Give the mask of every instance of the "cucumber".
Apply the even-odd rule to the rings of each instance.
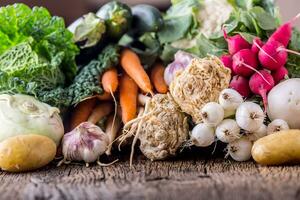
[[[152,6],[144,4],[140,4],[135,6],[131,9],[133,17],[133,32],[137,34],[141,35],[147,32],[157,32],[163,25],[163,19],[161,14],[159,10],[156,8]]]

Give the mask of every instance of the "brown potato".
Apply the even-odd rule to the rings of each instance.
[[[255,161],[260,164],[265,165],[272,165],[289,164],[293,164],[300,163],[300,130],[286,130],[284,131],[277,132],[267,136],[260,139],[255,142],[252,148],[252,156]]]
[[[20,135],[13,137],[7,139],[0,143],[0,166],[2,170],[13,172],[17,172],[28,171],[32,170],[37,169],[46,165],[54,159],[56,152],[56,144],[49,138],[45,136],[37,135],[29,134],[31,135]]]

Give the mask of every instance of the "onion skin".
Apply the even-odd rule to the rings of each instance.
[[[252,156],[255,161],[260,164],[265,165],[270,165],[293,164],[300,164],[300,130],[286,130],[284,131],[277,132],[267,136],[260,139],[255,142],[252,148]]]

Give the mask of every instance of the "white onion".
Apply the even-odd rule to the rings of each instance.
[[[241,128],[245,130],[250,132],[254,132],[258,130],[263,124],[265,117],[265,115],[263,111],[259,105],[252,102],[243,102],[238,108],[236,112],[236,121]]]
[[[289,128],[289,126],[286,121],[285,121],[281,119],[277,119],[273,120],[268,126],[267,129],[267,133],[268,135],[273,133],[276,132],[284,130],[288,130]]]
[[[243,103],[243,98],[240,94],[240,93],[233,89],[226,89],[222,90],[219,96],[219,101],[220,105],[225,109],[223,110],[234,111],[238,108],[239,105]]]
[[[214,129],[206,124],[202,123],[201,123],[197,125],[193,128],[191,135],[191,139],[190,139],[195,146],[202,147],[206,147],[211,145],[215,140]]]
[[[238,125],[235,120],[231,119],[225,119],[217,126],[216,131],[216,135],[219,140],[225,143],[229,143],[232,142],[237,139],[240,138],[240,129]]]
[[[243,137],[239,139],[234,141],[234,142],[228,144],[227,149],[228,149],[228,153],[234,160],[239,161],[246,161],[250,159],[251,157],[251,150],[253,145],[251,141],[244,137]]]
[[[203,122],[211,126],[217,126],[224,118],[224,110],[220,104],[214,102],[210,102],[205,105],[204,106],[201,110],[201,114]]]

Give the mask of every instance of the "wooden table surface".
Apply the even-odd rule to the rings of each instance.
[[[146,159],[141,155],[136,156],[132,170],[129,168],[128,157],[122,158],[121,161],[109,167],[92,166],[88,168],[82,165],[63,165],[59,167],[53,164],[38,171],[29,173],[13,174],[0,172],[0,199],[76,199],[80,200],[85,199],[126,199],[130,200],[139,199],[181,199],[185,200],[196,199],[210,200],[215,199],[219,200],[224,199],[229,200],[240,199],[244,200],[263,199],[269,200],[274,199],[281,199],[285,200],[296,199],[300,199],[300,166],[265,167],[256,164],[252,161],[240,163],[228,159],[226,160],[218,156],[213,158],[205,151],[206,158],[201,151],[190,151],[179,156],[179,157],[166,161],[152,162]]]

